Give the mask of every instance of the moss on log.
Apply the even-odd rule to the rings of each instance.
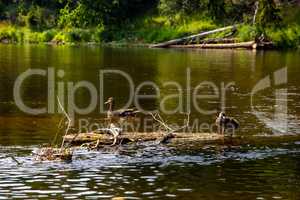
[[[80,133],[78,134],[72,134],[64,136],[65,142],[70,142],[74,145],[79,145],[85,143],[93,142],[97,141],[101,144],[105,145],[112,144],[114,140],[113,136],[108,134],[88,133]],[[161,132],[126,132],[121,134],[118,138],[119,141],[123,141],[122,143],[145,141],[164,141],[168,134]],[[184,141],[182,142],[196,141],[200,142],[203,141],[213,141],[220,140],[224,138],[224,136],[216,133],[172,133],[172,137],[167,138],[172,142]]]

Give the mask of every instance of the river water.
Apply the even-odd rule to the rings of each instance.
[[[126,199],[300,199],[300,126],[299,120],[300,114],[300,53],[296,51],[287,52],[271,51],[225,50],[185,50],[99,47],[91,46],[72,47],[0,45],[0,199],[18,198],[23,199],[110,199],[116,197],[122,197]],[[190,108],[193,132],[209,132],[215,118],[216,112],[223,108],[228,114],[239,120],[241,127],[235,134],[237,140],[215,144],[199,144],[195,143],[172,145],[158,145],[152,142],[116,147],[108,147],[99,151],[90,151],[83,149],[75,149],[73,161],[69,163],[59,162],[38,162],[33,159],[32,152],[42,144],[52,141],[62,116],[57,113],[57,103],[54,95],[49,94],[48,86],[53,86],[54,94],[60,93],[65,97],[62,101],[69,113],[70,95],[78,110],[87,107],[91,102],[91,96],[95,96],[96,104],[88,113],[74,114],[75,127],[79,128],[79,120],[94,121],[101,120],[106,114],[100,112],[104,100],[112,95],[115,99],[117,108],[123,107],[131,96],[129,83],[124,74],[133,82],[133,92],[144,95],[158,95],[153,98],[140,98],[137,103],[131,102],[131,106],[140,106],[145,110],[161,109],[163,118],[170,124],[182,125],[186,110]],[[49,108],[47,113],[35,115],[24,112],[14,97],[14,89],[16,80],[29,69],[41,70],[45,75],[34,75],[26,78],[18,91],[24,104],[31,108]],[[74,85],[81,81],[90,84],[94,89],[92,95],[82,87],[71,93],[68,84]],[[145,122],[140,124],[139,131],[151,131]],[[196,94],[211,95],[202,98],[194,99]],[[147,80],[153,85],[140,85]],[[147,117],[141,116],[143,122]],[[175,99],[169,96],[176,94]],[[54,76],[50,77],[52,71]]]

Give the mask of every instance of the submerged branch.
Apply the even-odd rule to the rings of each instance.
[[[14,161],[18,164],[16,165],[20,165],[23,164],[19,162],[14,156],[10,155],[9,157]]]

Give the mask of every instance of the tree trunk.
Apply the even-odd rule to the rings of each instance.
[[[256,22],[256,18],[259,7],[259,1],[256,1],[255,4],[255,10],[253,20],[253,26]]]
[[[171,48],[202,48],[219,49],[225,49],[242,48],[251,49],[255,49],[257,46],[254,40],[249,42],[234,43],[220,44],[201,44],[183,45],[170,45]]]
[[[235,39],[233,38],[211,38],[213,39],[209,39],[201,40],[197,43],[200,44],[212,44],[223,43],[221,44],[228,43],[234,43],[235,41]]]
[[[184,41],[193,39],[198,38],[205,37],[205,36],[220,32],[228,30],[235,30],[236,28],[236,26],[228,26],[226,27],[220,28],[213,30],[205,32],[204,32],[194,35],[189,36],[176,39],[161,43],[152,45],[150,45],[150,48],[158,48],[169,47],[167,46],[178,44],[184,42]]]

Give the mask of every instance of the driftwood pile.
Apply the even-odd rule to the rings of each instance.
[[[121,145],[127,143],[133,143],[151,141],[157,142],[157,144],[180,141],[214,141],[223,139],[223,135],[212,133],[193,133],[183,132],[189,129],[190,114],[187,112],[187,119],[185,119],[182,126],[174,128],[168,125],[158,113],[148,113],[159,126],[159,131],[153,132],[123,132],[122,129],[112,123],[105,128],[98,129],[88,133],[76,133],[70,134],[69,131],[71,127],[71,119],[66,112],[58,98],[58,103],[64,115],[65,115],[59,124],[57,132],[51,145],[41,148],[33,152],[36,160],[43,161],[71,161],[73,153],[72,148],[75,146],[86,147],[89,149],[98,149],[105,146]],[[61,132],[63,127],[63,132],[62,141],[60,147],[54,146],[59,132]]]
[[[35,157],[35,159],[39,161],[71,161],[72,159],[73,152],[72,151],[70,148],[67,148],[62,150],[59,148],[46,147],[38,149],[35,153],[34,151]]]
[[[105,128],[98,129],[88,133],[79,133],[81,132],[70,134],[69,132],[71,125],[71,120],[58,99],[59,106],[65,116],[59,124],[58,131],[51,145],[41,148],[34,152],[36,160],[43,161],[68,161],[72,160],[73,151],[72,150],[73,146],[91,149],[98,149],[107,146],[112,146],[133,143],[152,141],[156,142],[158,144],[166,143],[187,142],[193,141],[194,142],[203,142],[223,140],[224,136],[222,134],[212,133],[192,133],[188,132],[189,129],[190,113],[186,113],[187,117],[184,121],[183,125],[175,128],[168,125],[158,113],[148,113],[159,126],[159,130],[155,132],[123,132],[121,128],[112,123]],[[54,144],[58,134],[61,130],[61,127],[65,127],[60,148],[53,145]]]
[[[73,152],[70,146],[71,145],[65,145],[65,141],[63,136],[62,142],[60,148],[54,147],[54,144],[57,138],[57,136],[61,128],[65,124],[66,126],[65,132],[64,135],[68,135],[70,127],[71,127],[71,119],[66,112],[61,103],[58,97],[57,96],[58,103],[62,111],[65,116],[60,122],[58,128],[58,130],[52,142],[52,145],[50,145],[46,147],[42,147],[37,150],[33,153],[35,157],[35,160],[42,161],[70,161],[72,160]],[[64,123],[66,118],[68,122]]]

